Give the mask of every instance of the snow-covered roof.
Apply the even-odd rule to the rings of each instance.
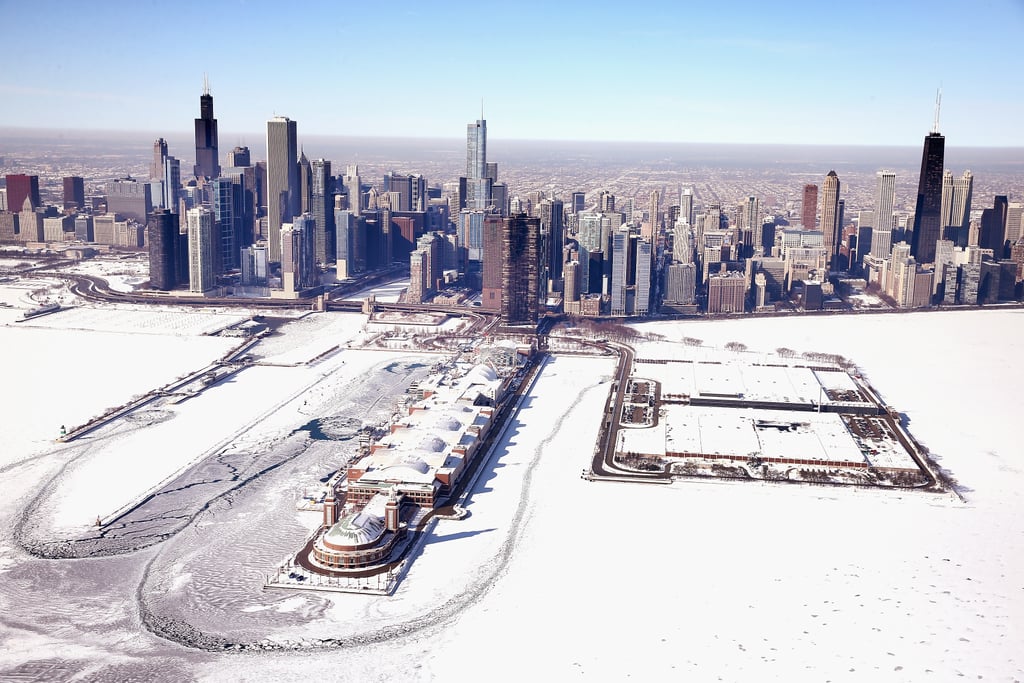
[[[329,529],[324,538],[326,542],[336,546],[353,546],[376,542],[384,534],[385,528],[383,520],[378,516],[368,512],[364,509],[356,513],[345,515]]]

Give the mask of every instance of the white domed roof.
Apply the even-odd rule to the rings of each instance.
[[[435,453],[443,452],[447,444],[439,437],[435,435],[430,435],[422,440],[419,445],[418,448],[424,451]],[[423,462],[421,459],[419,462]]]
[[[330,528],[325,536],[325,541],[334,546],[355,546],[375,542],[383,535],[385,528],[383,521],[377,516],[362,511],[357,513],[346,515]]]

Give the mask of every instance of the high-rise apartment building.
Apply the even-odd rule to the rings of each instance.
[[[239,268],[241,249],[245,246],[242,231],[242,211],[241,198],[236,196],[236,185],[230,177],[219,177],[210,182],[210,188],[214,218],[214,270],[217,275]]]
[[[345,176],[343,178],[343,183],[348,200],[348,210],[355,216],[359,216],[362,208],[362,200],[361,179],[359,175],[359,170],[357,165],[351,165],[347,167]]]
[[[806,230],[814,230],[816,227],[816,215],[818,200],[818,186],[815,184],[805,184],[803,188],[801,215],[801,221],[802,227]]]
[[[694,206],[693,191],[689,187],[680,191],[679,216],[683,220],[688,224],[692,226],[694,217],[693,212]]]
[[[319,158],[312,161],[310,165],[311,184],[310,205],[310,212],[314,219],[314,230],[313,234],[314,248],[314,258],[316,263],[325,264],[333,260],[335,252],[334,241],[335,235],[334,212],[334,199],[331,172],[331,161]]]
[[[539,205],[540,230],[543,242],[542,266],[548,279],[553,282],[562,278],[563,249],[565,244],[564,227],[564,206],[562,201],[557,199],[543,199]]]
[[[281,238],[281,258],[282,288],[292,295],[317,284],[316,270],[314,258],[314,219],[312,214],[304,213],[295,217],[293,223],[282,225]]]
[[[487,174],[486,147],[486,121],[481,119],[467,125],[467,142],[466,187],[467,193],[465,207],[472,209],[486,209],[491,203],[491,190],[492,181]]]
[[[178,285],[176,259],[179,252],[181,238],[178,216],[167,209],[158,209],[150,216],[147,226],[147,237],[149,253],[150,277],[150,287],[157,290],[168,291],[173,289]]]
[[[840,181],[835,171],[831,170],[826,177],[822,190],[821,228],[825,247],[829,250],[829,267],[838,270],[838,258],[842,236],[842,217],[840,209]]]
[[[204,80],[204,91],[200,98],[200,117],[194,120],[195,128],[196,162],[194,169],[194,175],[200,178],[204,177],[217,178],[220,174],[217,121],[214,117],[213,98],[210,93],[208,81]]]
[[[285,117],[276,117],[267,122],[267,206],[269,255],[271,262],[281,262],[281,225],[292,221],[293,217],[299,214],[300,202],[300,194],[298,164],[297,123]]]
[[[211,210],[204,207],[199,207],[188,210],[186,214],[188,238],[189,289],[192,293],[202,293],[214,288],[215,283],[214,250],[214,216]]]
[[[166,156],[164,160],[164,173],[162,186],[163,198],[162,206],[174,213],[179,214],[179,200],[181,189],[180,166],[180,161],[172,156]]]
[[[502,219],[501,226],[501,319],[507,325],[533,324],[537,322],[539,310],[540,255],[540,220],[520,214]]]
[[[938,131],[937,124],[925,138],[911,241],[911,253],[919,264],[934,263],[936,242],[942,237],[941,222],[943,170],[944,158],[944,137]]]

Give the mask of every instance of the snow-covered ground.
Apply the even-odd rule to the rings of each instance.
[[[980,680],[1018,680],[1024,677],[1024,513],[1016,393],[1024,381],[1022,315],[1018,310],[644,324],[641,330],[718,345],[742,341],[754,355],[781,347],[841,354],[856,361],[886,401],[906,414],[911,431],[960,482],[966,500],[913,493],[708,482],[662,486],[584,481],[579,472],[589,464],[613,365],[610,358],[556,357],[548,362],[475,489],[466,521],[440,521],[394,596],[384,598],[262,590],[262,577],[295,548],[316,520],[294,510],[302,484],[336,468],[346,443],[292,436],[280,444],[297,455],[210,506],[170,540],[134,554],[86,560],[36,560],[19,548],[13,530],[67,456],[61,449],[0,470],[0,680],[298,680],[314,676],[342,680],[626,680]],[[411,358],[403,367],[366,361],[350,380],[323,383],[252,431],[264,441],[318,415],[360,418],[386,411],[387,391],[369,405],[360,393],[393,376],[392,393],[415,371]],[[298,643],[315,649],[296,652],[215,653],[186,648],[150,634],[139,617],[166,634],[198,629],[212,638],[237,643]],[[319,338],[335,323],[328,317],[295,324],[298,353],[289,351],[287,324],[262,357],[303,362],[328,343]],[[29,346],[73,344],[79,333],[34,327],[35,338],[8,335],[2,346],[8,354],[30,356]],[[256,407],[264,387],[212,388],[204,405],[207,414],[222,409],[215,398]],[[311,366],[252,368],[285,373],[329,372],[332,355]],[[123,351],[164,337],[118,333],[112,343]],[[52,394],[82,381],[82,366],[68,363]],[[24,394],[34,379],[26,364],[13,367],[15,392]],[[129,396],[142,381],[120,372],[107,382]],[[83,410],[92,415],[109,402],[77,392]],[[49,410],[45,393],[22,413]],[[6,421],[0,429],[5,440],[20,427]],[[166,423],[199,429],[180,415]],[[179,343],[218,338],[174,337]],[[384,359],[387,352],[359,352]]]

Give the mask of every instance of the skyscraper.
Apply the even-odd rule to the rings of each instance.
[[[158,138],[154,143],[153,148],[153,160],[151,164],[150,175],[150,179],[154,181],[159,181],[163,179],[164,175],[164,162],[168,155],[168,148],[166,140],[162,138]]]
[[[486,121],[482,119],[467,125],[467,152],[466,175],[467,179],[478,179],[486,177]]]
[[[487,175],[486,146],[486,121],[482,119],[467,125],[467,158],[466,169],[467,189],[466,208],[477,209],[486,209],[490,204],[490,189],[492,182]]]
[[[290,221],[298,213],[300,197],[297,157],[297,123],[285,117],[276,117],[267,122],[267,190],[268,232],[267,237],[271,262],[281,262],[281,225]]]
[[[346,167],[346,173],[343,179],[343,183],[348,199],[348,210],[355,216],[359,216],[362,208],[361,185],[361,180],[357,165],[351,165]]]
[[[951,171],[946,170],[943,175],[941,203],[941,220],[942,238],[956,242],[960,246],[965,246],[967,242],[973,186],[973,176],[969,170],[965,171],[960,177],[954,178]]]
[[[816,227],[816,214],[818,198],[818,186],[814,184],[805,184],[803,188],[801,216],[801,224],[805,230],[814,230]]]
[[[194,293],[202,293],[214,287],[214,215],[209,209],[202,207],[187,210],[189,282],[190,291]]]
[[[214,218],[214,273],[221,274],[239,267],[241,248],[245,246],[242,233],[241,198],[236,196],[235,188],[241,186],[236,186],[232,178],[222,177],[212,180],[210,187]]]
[[[230,167],[237,167],[235,168],[247,167],[251,165],[250,149],[246,146],[237,146],[227,153],[227,165]]]
[[[310,165],[311,182],[310,211],[314,219],[313,233],[314,249],[314,258],[316,263],[325,264],[334,260],[335,249],[334,244],[335,231],[334,216],[334,198],[332,188],[331,161],[320,158],[312,161]]]
[[[1004,257],[1004,246],[1008,213],[1008,198],[1004,195],[997,195],[994,199],[993,207],[984,209],[982,213],[978,242],[978,246],[982,249],[992,249],[995,258],[1000,259]]]
[[[218,147],[217,121],[214,117],[213,98],[210,93],[208,80],[204,79],[204,91],[200,99],[200,117],[195,120],[196,163],[193,174],[197,177],[217,178],[220,174]]]
[[[539,307],[540,256],[539,252],[540,232],[540,220],[520,214],[502,219],[501,238],[501,318],[506,325],[533,324],[537,322]]]
[[[881,231],[891,231],[893,227],[893,216],[895,197],[895,172],[883,170],[877,173],[877,184],[875,196],[875,209],[872,227],[874,236]]]
[[[179,249],[179,243],[181,239],[178,216],[166,209],[157,209],[150,217],[147,225],[150,272],[150,285],[152,289],[167,291],[173,289],[177,284],[177,270],[175,262]]]
[[[842,215],[840,209],[840,182],[834,170],[830,170],[823,185],[821,219],[821,228],[823,235],[823,242],[829,254],[829,268],[838,269],[838,257],[840,245],[842,238]]]
[[[84,178],[80,177],[63,177],[63,207],[66,212],[73,209],[77,210],[85,208]]]
[[[911,243],[911,253],[915,258],[917,263],[934,263],[936,243],[942,236],[941,224],[942,191],[944,156],[944,137],[938,131],[938,113],[936,113],[936,121],[931,132],[925,137]]]
[[[41,207],[38,176],[34,175],[6,175],[7,205],[9,212],[21,212],[27,197],[30,201],[32,210]]]
[[[680,219],[686,223],[692,225],[693,223],[693,194],[692,189],[688,188],[680,191],[680,212],[679,210]]]

